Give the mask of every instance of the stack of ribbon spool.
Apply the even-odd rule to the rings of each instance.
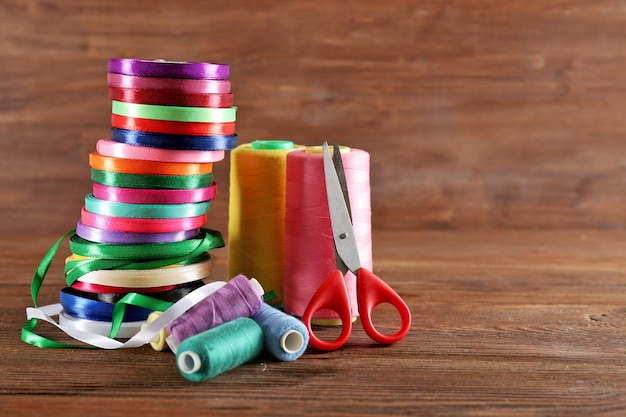
[[[210,204],[217,191],[212,172],[212,164],[224,158],[224,151],[236,148],[235,115],[227,65],[126,59],[111,59],[108,66],[109,96],[112,100],[111,136],[97,142],[97,151],[89,155],[93,192],[87,195],[76,230],[68,232],[52,246],[37,269],[31,285],[34,308],[27,308],[28,324],[22,328],[22,341],[41,347],[76,347],[47,339],[32,332],[40,318],[58,327],[71,337],[95,347],[110,349],[140,346],[148,342],[157,350],[173,349],[181,375],[192,381],[206,380],[256,357],[263,349],[281,361],[296,360],[307,349],[309,334],[301,321],[263,302],[265,293],[261,283],[240,273],[228,281],[205,282],[212,269],[211,249],[225,245],[220,232],[204,228]],[[61,289],[60,304],[37,307],[37,294],[60,244],[67,236],[72,254],[65,262],[66,288]],[[259,141],[252,147],[259,152],[266,150],[276,153],[292,143],[285,141]],[[264,276],[263,282],[271,286],[269,294],[274,293],[276,283]],[[59,314],[58,325],[50,316]],[[128,338],[123,344],[115,338]]]
[[[128,338],[138,332],[152,311],[163,311],[188,293],[204,285],[203,280],[211,274],[212,261],[211,249],[224,245],[221,233],[204,228],[211,201],[216,196],[217,186],[213,180],[212,163],[224,159],[224,151],[236,147],[235,117],[228,65],[217,64],[123,59],[110,59],[107,78],[112,106],[110,138],[97,141],[97,151],[89,155],[93,192],[87,195],[75,233],[70,239],[71,256],[66,259],[65,273],[68,287],[61,290],[60,299],[63,309],[59,317],[60,324],[99,334]]]

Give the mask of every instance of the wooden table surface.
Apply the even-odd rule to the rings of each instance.
[[[6,283],[29,274],[39,255],[31,252],[31,239],[2,243],[0,254],[4,270],[0,336],[1,396],[0,409],[3,415],[203,415],[545,415],[557,416],[588,415],[622,416],[626,411],[626,345],[624,338],[626,323],[625,297],[626,237],[622,233],[513,231],[509,232],[383,232],[375,234],[376,273],[385,278],[407,301],[413,313],[413,325],[407,337],[396,345],[381,347],[369,342],[358,322],[347,346],[334,352],[309,351],[295,362],[278,362],[265,356],[201,384],[189,382],[178,373],[172,353],[153,351],[149,346],[125,351],[43,350],[22,344],[18,337],[28,299],[24,286]],[[55,302],[63,278],[58,276],[44,286],[41,302]],[[219,257],[216,274],[225,273],[224,257]],[[42,333],[58,338],[58,333],[41,325]],[[390,314],[381,314],[380,320],[393,319]]]
[[[490,0],[298,1],[0,0],[0,407],[0,415],[84,416],[165,415],[551,415],[626,415],[626,162],[626,48],[626,10],[622,1],[550,0]],[[289,139],[303,145],[318,145],[325,140],[366,150],[371,154],[374,269],[409,302],[415,322],[405,340],[389,348],[372,345],[357,322],[350,344],[333,353],[310,351],[294,363],[280,363],[263,357],[205,383],[191,384],[178,373],[172,355],[145,347],[123,351],[38,349],[20,341],[31,277],[47,248],[77,222],[85,194],[91,191],[87,156],[110,130],[110,105],[106,85],[106,60],[119,57],[230,63],[240,143],[261,139]],[[212,205],[207,227],[227,232],[229,157],[214,166],[220,193]],[[62,262],[69,249],[63,247],[42,288],[39,304],[55,303],[64,284]],[[226,249],[219,249],[214,277],[226,277]],[[42,323],[41,333],[62,340],[61,333]],[[395,316],[386,310],[378,313],[382,322],[393,322]]]

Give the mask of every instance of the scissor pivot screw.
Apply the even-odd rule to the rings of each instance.
[[[345,233],[341,233],[339,236],[340,239],[344,239],[347,238],[348,234],[347,236],[347,233],[343,232]]]

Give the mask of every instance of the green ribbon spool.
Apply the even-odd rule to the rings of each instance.
[[[74,235],[70,238],[70,248],[73,254],[89,257],[89,259],[84,259],[67,262],[65,266],[66,282],[69,287],[83,275],[95,270],[112,269],[151,269],[174,265],[187,265],[208,259],[207,251],[224,246],[224,241],[222,236],[219,232],[208,229],[202,229],[198,237],[178,242],[131,245],[116,245],[91,242]]]
[[[104,185],[116,187],[131,188],[154,189],[189,189],[204,188],[212,185],[213,181],[213,173],[188,175],[160,175],[138,174],[131,174],[98,170],[91,168],[91,178],[93,182]]]
[[[129,103],[112,100],[112,113],[127,117],[169,121],[188,122],[215,123],[227,123],[236,121],[236,115],[237,107],[221,108],[172,106],[143,104]]]

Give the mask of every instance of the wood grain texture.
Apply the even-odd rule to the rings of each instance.
[[[290,1],[0,0],[0,371],[0,415],[168,415],[430,415],[623,416],[626,412],[625,283],[626,178],[625,174],[626,12],[623,1],[400,0]],[[415,315],[412,330],[400,344],[383,348],[372,345],[357,325],[348,347],[332,353],[310,352],[295,363],[279,363],[263,357],[204,384],[190,384],[179,375],[170,353],[156,353],[148,347],[124,351],[41,350],[19,342],[32,274],[48,247],[77,222],[85,193],[90,192],[88,155],[109,132],[110,102],[107,97],[106,60],[115,56],[229,63],[238,112],[237,129],[242,143],[258,139],[289,139],[304,145],[318,145],[325,139],[371,152],[375,271],[406,299]],[[227,232],[229,160],[214,165],[220,196],[212,203],[208,227]],[[41,291],[40,304],[56,303],[63,281],[61,252]],[[226,249],[219,249],[215,276],[226,276]],[[59,332],[41,325],[42,333],[58,339]],[[383,310],[380,320],[393,323],[393,314]]]
[[[407,337],[396,345],[385,347],[373,345],[357,322],[349,343],[338,351],[326,353],[310,350],[296,362],[280,363],[264,356],[204,383],[189,383],[178,373],[171,353],[156,352],[147,347],[123,351],[43,350],[22,344],[18,339],[24,307],[30,303],[23,285],[3,284],[0,341],[0,411],[4,415],[108,415],[184,415],[204,413],[215,415],[307,415],[328,416],[351,415],[495,415],[556,416],[589,415],[618,416],[626,413],[626,349],[623,342],[626,319],[623,294],[626,244],[620,232],[545,232],[533,231],[403,232],[390,231],[375,233],[375,271],[403,296],[413,312],[413,325]],[[15,258],[7,255],[14,244],[0,243],[0,258],[5,266],[5,282],[17,282],[37,260],[36,254]],[[42,291],[41,303],[55,302],[63,275],[52,273]],[[44,324],[39,332],[62,341],[61,333]],[[219,256],[215,274],[225,274],[227,266],[224,257]],[[394,322],[393,314],[384,312],[376,317],[383,323]],[[16,246],[28,248],[29,242],[24,238]]]
[[[6,203],[0,208],[5,232],[17,232],[25,221],[59,233],[68,227],[89,187],[87,156],[97,140],[108,135],[110,110],[105,81],[106,59],[113,57],[137,57],[226,62],[232,66],[233,90],[239,107],[237,129],[242,142],[279,137],[310,146],[329,140],[367,150],[372,156],[372,193],[375,227],[382,229],[547,228],[624,228],[626,217],[624,213],[624,111],[626,12],[619,2],[553,1],[394,1],[389,4],[371,1],[318,2],[224,1],[183,1],[77,2],[4,0],[0,6],[0,82],[1,190]],[[225,230],[228,161],[215,167],[222,193],[210,223]]]

